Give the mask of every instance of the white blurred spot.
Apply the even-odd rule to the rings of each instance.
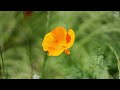
[[[36,74],[34,74],[33,77],[33,79],[40,79],[40,76]]]
[[[114,17],[119,17],[120,16],[120,12],[115,12],[114,15]]]

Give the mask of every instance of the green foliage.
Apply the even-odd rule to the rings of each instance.
[[[110,11],[33,11],[32,16],[24,17],[23,12],[17,11],[1,11],[0,14],[0,43],[5,68],[8,76],[8,78],[14,78],[12,79],[21,78],[26,78],[28,79],[33,78],[34,75],[38,75],[42,78],[51,79],[104,79],[116,79],[120,78],[120,60],[119,62],[120,54],[120,17],[119,12],[115,11],[114,12]],[[67,55],[63,53],[59,56],[55,57],[51,57],[47,56],[47,52],[44,52],[42,48],[42,41],[46,33],[50,32],[53,28],[57,27],[58,26],[62,26],[66,28],[67,30],[71,28],[75,31],[75,33],[76,37],[74,45],[70,48],[71,55]],[[2,58],[0,58],[0,78],[5,78],[2,65]]]

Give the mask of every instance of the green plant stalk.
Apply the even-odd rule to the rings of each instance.
[[[32,32],[26,32],[26,36],[27,48],[26,47],[28,54],[29,62],[31,69],[31,70],[30,74],[31,72],[30,77],[31,79],[33,76],[33,71],[32,58],[32,53],[31,44],[29,39],[29,35],[27,34],[31,33],[32,35]],[[27,25],[26,20],[27,22],[27,17],[23,17],[23,18],[20,23],[22,24],[20,25]]]
[[[0,62],[0,80],[2,77],[2,66]]]
[[[32,60],[32,52],[30,43],[28,37],[28,35],[26,35],[26,38],[28,50],[28,54],[30,63],[31,71],[31,77],[30,75],[31,79],[33,75],[33,71]]]
[[[46,78],[45,73],[47,61],[47,56],[46,54],[43,62],[42,71],[42,79],[45,79]]]
[[[1,60],[1,64],[3,71],[4,74],[6,79],[8,79],[8,78],[5,67],[4,62],[3,55],[2,54],[1,45],[0,47],[0,52]]]
[[[45,76],[45,73],[47,60],[47,54],[46,54],[43,62],[42,71],[42,77],[44,80]],[[49,10],[47,13],[46,19],[47,18],[46,22],[47,20],[46,25],[46,34],[49,28],[49,25],[51,12]]]
[[[120,60],[118,55],[112,46],[108,45],[108,46],[114,54],[117,60],[118,69],[119,75],[119,80],[120,78]]]

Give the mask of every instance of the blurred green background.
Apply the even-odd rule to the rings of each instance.
[[[119,79],[120,77],[120,60],[119,62],[120,54],[120,15],[119,11],[34,11],[32,12],[32,16],[24,16],[23,11],[0,11],[0,48],[1,46],[0,53],[1,57],[0,58],[0,78],[2,79],[6,78],[11,79],[33,79],[38,78],[43,79]],[[69,56],[64,53],[56,57],[53,57],[47,56],[47,52],[44,52],[42,48],[42,41],[45,35],[57,26],[61,26],[66,28],[67,30],[71,28],[75,31],[75,36],[76,36],[74,45],[69,49],[71,53]]]

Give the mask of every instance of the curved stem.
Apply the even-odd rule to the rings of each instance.
[[[108,46],[114,54],[116,58],[117,62],[118,70],[119,74],[118,72],[119,76],[119,80],[120,78],[120,61],[119,57],[117,53],[112,46],[108,45]]]

